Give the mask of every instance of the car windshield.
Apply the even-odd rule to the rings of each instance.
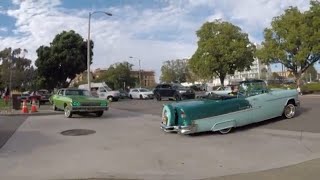
[[[66,90],[65,95],[68,96],[68,95],[71,96],[91,96],[90,92],[86,90],[76,89],[72,90]]]
[[[241,83],[240,84],[239,88],[240,86],[239,92],[248,96],[256,95],[264,93],[268,90],[266,83],[263,81],[246,81]]]
[[[149,92],[149,90],[147,89],[141,89],[138,91],[143,92]]]
[[[104,86],[104,88],[108,91],[112,91],[112,89],[107,86]]]
[[[180,84],[174,84],[173,86],[175,87],[173,88],[180,89],[186,88]]]

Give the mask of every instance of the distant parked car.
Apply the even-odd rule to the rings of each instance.
[[[29,101],[30,92],[28,91],[24,91],[26,92],[22,92],[21,95],[20,100],[23,101]]]
[[[297,90],[283,90],[269,89],[263,80],[251,80],[241,82],[239,86],[240,88],[236,95],[223,95],[211,94],[201,99],[191,100],[178,102],[164,105],[162,112],[162,117],[161,128],[166,132],[177,132],[183,134],[189,134],[208,131],[216,131],[223,134],[228,133],[234,128],[262,121],[280,116],[282,116],[289,119],[294,117],[296,113],[296,108],[300,106],[300,102],[298,98],[298,94]]]
[[[41,97],[40,99],[40,103],[46,104],[45,103],[49,102],[49,99],[51,95],[48,90],[42,89],[41,89],[37,91]]]
[[[119,91],[120,93],[120,98],[122,99],[130,97],[129,96],[128,92],[127,92],[124,90],[120,89]]]
[[[153,99],[154,97],[153,92],[150,90],[143,88],[132,88],[134,89],[130,89],[129,96],[132,99]]]
[[[213,93],[219,95],[227,95],[232,92],[232,86],[230,85],[226,86],[223,86],[219,87],[215,90],[211,91],[207,91],[205,94],[207,95]]]
[[[158,84],[154,90],[154,94],[157,100],[160,101],[164,98],[173,98],[176,100],[190,99],[194,99],[195,97],[195,91],[190,88],[185,87],[179,84]]]

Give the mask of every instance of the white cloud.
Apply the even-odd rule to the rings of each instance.
[[[0,32],[7,32],[8,30],[8,28],[4,27],[0,27]]]
[[[307,1],[303,0],[270,1],[264,0],[244,0],[240,1],[232,0],[187,0],[171,1],[163,0],[166,6],[156,9],[154,8],[139,10],[131,6],[125,5],[121,7],[111,7],[107,9],[96,9],[99,10],[107,10],[115,15],[111,17],[103,16],[96,14],[92,17],[91,32],[91,38],[95,43],[93,65],[94,68],[105,67],[117,61],[129,60],[128,56],[133,56],[141,58],[142,66],[144,68],[156,70],[158,77],[162,62],[170,59],[190,57],[196,49],[196,39],[195,31],[199,29],[203,22],[218,19],[230,21],[241,27],[244,31],[249,32],[250,39],[255,42],[259,42],[262,40],[256,35],[262,32],[264,28],[268,26],[273,17],[282,13],[284,9],[291,5],[306,10],[309,6]],[[88,17],[89,9],[83,9],[79,10],[71,9],[65,9],[59,6],[62,2],[59,0],[43,0],[39,1],[31,0],[12,0],[18,7],[4,12],[8,15],[16,19],[14,32],[13,36],[1,38],[0,50],[6,47],[19,47],[28,49],[29,53],[29,58],[36,59],[36,49],[41,45],[48,45],[52,40],[56,34],[64,30],[74,30],[80,34],[86,39],[87,35]],[[197,14],[207,9],[207,13],[197,18]],[[135,61],[130,59],[133,64],[138,65]]]

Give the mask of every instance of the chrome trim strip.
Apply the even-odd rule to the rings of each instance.
[[[262,106],[252,107],[252,106],[249,108],[241,110],[228,113],[215,116],[212,116],[200,119],[195,119],[194,121],[202,120],[211,119],[213,117],[222,117],[228,115],[230,115],[243,112],[250,111],[257,109],[260,109],[261,107]]]
[[[109,106],[72,106],[72,108],[106,108]]]

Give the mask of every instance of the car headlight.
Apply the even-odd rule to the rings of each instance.
[[[72,101],[72,106],[80,106],[80,102],[75,102],[77,101],[73,102]]]
[[[168,120],[168,115],[166,110],[164,110],[162,114],[162,120],[163,124],[167,124]]]

